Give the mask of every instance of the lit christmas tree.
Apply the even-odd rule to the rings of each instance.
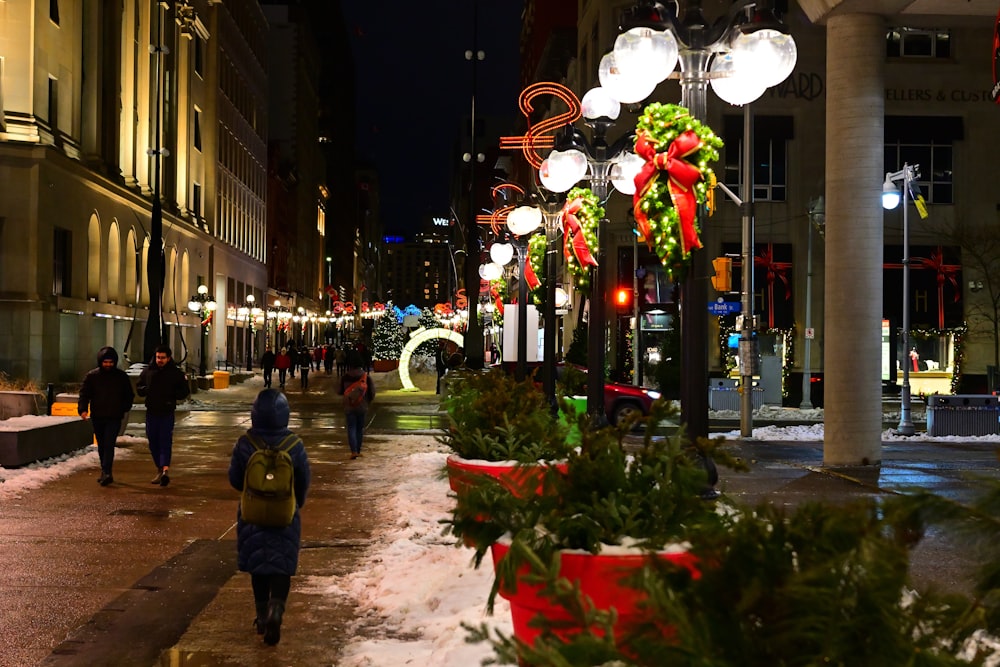
[[[372,351],[374,360],[398,360],[404,347],[403,330],[392,309],[387,308],[386,313],[377,319],[372,332]]]

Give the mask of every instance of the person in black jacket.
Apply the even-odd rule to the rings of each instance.
[[[137,385],[138,396],[145,397],[146,413],[146,432],[152,457],[158,473],[151,482],[166,487],[170,481],[168,472],[171,461],[175,411],[177,402],[186,398],[189,394],[190,390],[187,378],[183,372],[172,360],[172,352],[169,346],[161,345],[155,348],[154,362],[141,372]]]
[[[261,364],[265,388],[271,387],[271,385],[276,356],[269,344],[268,343],[259,363]]]
[[[98,367],[88,372],[84,377],[78,400],[78,413],[82,419],[90,419],[97,442],[101,473],[97,480],[103,487],[113,483],[112,471],[116,442],[124,416],[131,410],[134,394],[129,377],[123,370],[117,367],[119,356],[113,347],[107,346],[100,349],[97,356]]]
[[[293,467],[293,483],[296,507],[291,524],[285,527],[273,528],[260,526],[244,521],[238,506],[237,513],[237,535],[238,569],[250,573],[256,613],[253,624],[256,631],[269,646],[279,643],[282,619],[291,585],[291,577],[296,574],[301,535],[300,509],[305,503],[310,481],[310,468],[304,444],[299,440],[288,451]],[[247,432],[269,447],[277,447],[291,432],[288,428],[290,409],[286,396],[276,389],[265,389],[258,394],[251,411],[252,428]],[[231,487],[242,492],[248,462],[256,448],[245,434],[238,439],[233,449],[228,474]]]

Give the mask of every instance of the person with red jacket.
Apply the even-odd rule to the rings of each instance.
[[[279,377],[279,387],[284,390],[286,375],[291,365],[292,361],[285,347],[282,347],[279,352],[275,357],[274,366],[278,371]]]

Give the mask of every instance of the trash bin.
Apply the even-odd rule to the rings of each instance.
[[[213,389],[228,389],[230,382],[230,373],[226,371],[213,371]]]
[[[927,435],[932,436],[978,436],[1000,434],[1000,397],[992,395],[932,395],[928,397],[927,418]]]

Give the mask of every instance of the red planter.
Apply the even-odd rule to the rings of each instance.
[[[477,478],[488,477],[494,478],[519,498],[522,493],[538,495],[542,492],[542,478],[549,463],[527,464],[511,461],[493,462],[481,460],[470,460],[451,454],[446,461],[450,487],[458,495],[476,482]],[[566,473],[567,463],[555,463],[555,468],[561,472]]]
[[[372,364],[374,372],[388,372],[398,368],[399,360],[374,360]]]
[[[644,618],[639,606],[647,599],[644,592],[628,587],[624,582],[631,575],[655,558],[671,562],[689,569],[695,577],[699,576],[694,557],[686,551],[646,553],[631,549],[624,553],[617,553],[604,553],[596,555],[585,552],[569,551],[560,553],[560,576],[574,582],[579,582],[582,593],[590,598],[595,608],[604,610],[616,608],[618,616],[614,627],[616,637],[621,637],[632,626]],[[540,634],[540,629],[528,625],[539,614],[550,620],[568,622],[572,620],[565,610],[540,594],[541,586],[528,584],[518,580],[516,593],[501,585],[500,595],[510,602],[515,637],[531,645]],[[509,543],[497,542],[491,548],[495,564],[505,557],[509,549]],[[568,638],[581,632],[583,628],[566,627],[555,631],[558,636]]]

